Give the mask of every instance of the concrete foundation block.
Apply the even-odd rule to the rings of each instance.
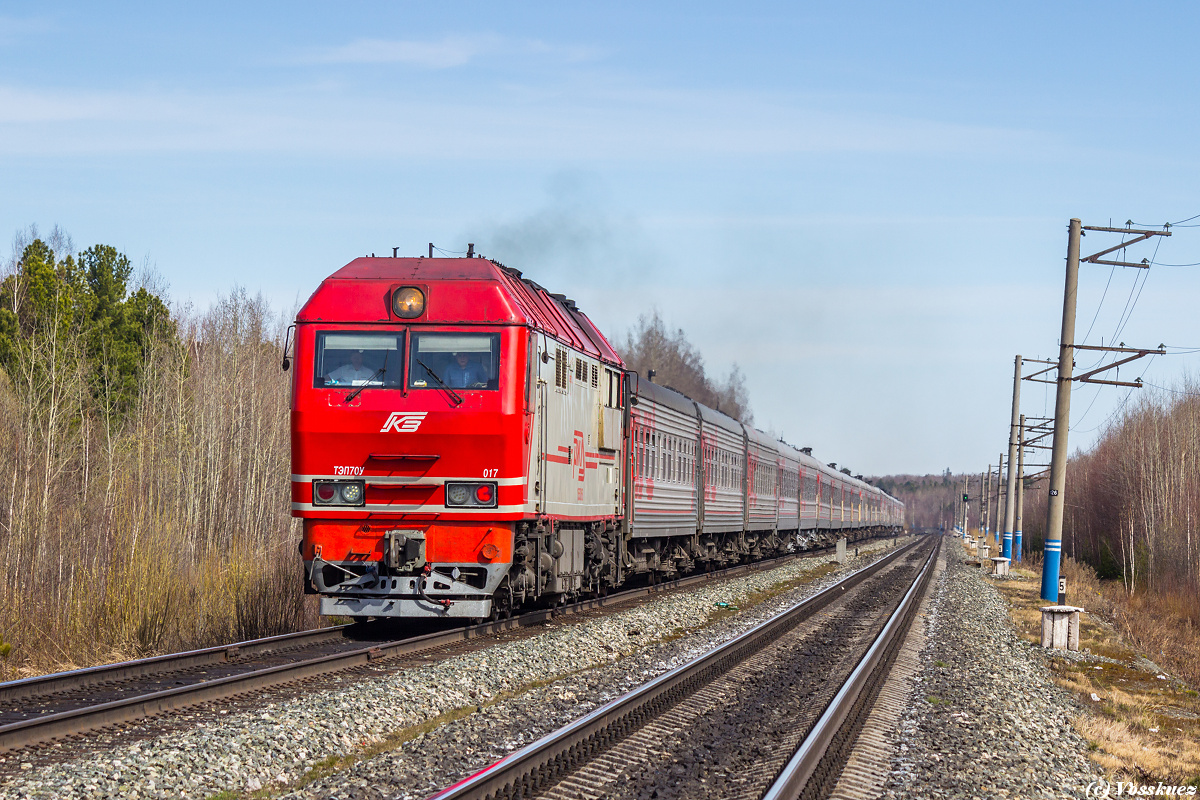
[[[1010,559],[1003,557],[990,557],[991,567],[991,574],[1000,577],[1005,577],[1009,576]]]
[[[847,560],[847,541],[844,537],[837,540],[835,551],[835,561],[840,564],[844,564]]]
[[[1049,649],[1072,650],[1077,651],[1079,647],[1079,626],[1080,614],[1085,610],[1075,606],[1057,606],[1041,607],[1042,617],[1042,647]]]

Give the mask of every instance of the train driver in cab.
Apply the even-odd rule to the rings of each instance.
[[[375,371],[365,366],[363,349],[355,349],[350,351],[350,363],[345,364],[330,372],[328,376],[328,382],[338,385],[356,385],[369,380],[375,375]]]
[[[487,377],[481,367],[471,361],[469,352],[461,352],[454,353],[454,357],[447,369],[446,382],[452,388],[471,388],[479,384],[486,384]]]

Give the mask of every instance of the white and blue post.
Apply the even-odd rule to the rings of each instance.
[[[997,471],[997,479],[996,483],[994,535],[997,548],[997,553],[999,553],[1002,533],[1003,529],[1003,522],[1002,499],[1004,495],[1004,476],[1003,472],[1004,458],[1004,454],[1000,453]]]
[[[1023,472],[1024,466],[1024,436],[1025,418],[1023,414],[1019,417],[1017,441],[1018,443],[1017,456],[1018,463],[1016,475],[1016,502],[1014,520],[1013,543],[1013,557],[1016,563],[1020,563],[1022,556],[1022,526],[1023,508],[1024,476]]]
[[[1082,225],[1079,219],[1070,219],[1060,349],[1058,369],[1054,428],[1044,545],[1044,557],[1040,597],[1044,600],[1057,603],[1061,555],[1064,508],[1064,497],[1073,366],[1075,324],[1079,263],[1079,251]]]
[[[1013,559],[1014,524],[1016,515],[1016,463],[1018,459],[1017,450],[1019,446],[1020,434],[1018,428],[1020,416],[1020,389],[1023,358],[1018,354],[1015,359],[1014,381],[1008,450],[1008,470],[1006,481],[1007,486],[1001,556]]]

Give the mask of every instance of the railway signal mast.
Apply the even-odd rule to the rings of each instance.
[[[1155,236],[1171,236],[1169,230],[1136,230],[1129,227],[1123,228],[1084,226],[1074,217],[1069,224],[1063,311],[1057,378],[1057,384],[1047,517],[1045,531],[1041,599],[1057,602],[1062,540],[1062,528],[1072,381],[1141,388],[1140,378],[1133,382],[1097,379],[1096,375],[1147,355],[1166,353],[1163,347],[1148,349],[1076,345],[1074,339],[1079,267],[1081,262],[1096,264],[1148,269],[1151,263],[1145,258],[1139,263],[1103,259],[1104,256]],[[1116,233],[1134,237],[1087,257],[1080,259],[1080,243],[1085,231]],[[1091,370],[1078,377],[1073,376],[1074,356],[1077,350],[1113,352],[1127,356]]]

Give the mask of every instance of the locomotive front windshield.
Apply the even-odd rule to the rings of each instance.
[[[318,334],[314,386],[318,388],[327,387],[349,387],[366,386],[384,388],[399,388],[402,384],[402,357],[405,333],[401,332],[388,334],[339,332]]]
[[[413,333],[409,361],[409,387],[413,389],[438,389],[444,386],[452,389],[493,390],[498,388],[500,334],[454,333]]]

